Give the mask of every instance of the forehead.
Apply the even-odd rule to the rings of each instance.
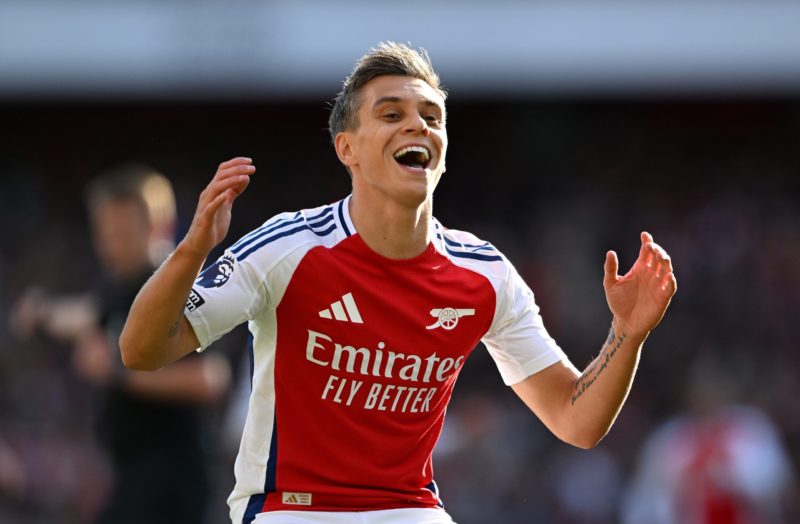
[[[98,225],[109,224],[116,224],[129,221],[141,222],[141,219],[149,220],[148,211],[142,202],[133,197],[123,196],[118,196],[105,199],[96,204],[91,210],[91,216]]]
[[[416,103],[425,102],[432,102],[444,110],[445,104],[444,100],[439,92],[423,80],[414,77],[406,76],[383,75],[375,78],[366,83],[362,88],[362,108],[370,109],[377,103],[384,99],[399,99],[400,101]]]

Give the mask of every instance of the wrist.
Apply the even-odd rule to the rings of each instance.
[[[613,334],[615,339],[619,339],[621,337],[640,343],[644,342],[650,332],[649,330],[643,332],[640,330],[633,329],[618,317],[614,316],[612,319],[611,328],[611,332],[608,338],[611,338],[611,334]]]
[[[196,263],[199,263],[199,266],[202,266],[208,256],[209,252],[205,250],[197,248],[185,239],[183,239],[176,247],[172,254],[171,253],[170,258],[175,257]]]

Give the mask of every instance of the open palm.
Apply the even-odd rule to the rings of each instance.
[[[664,314],[677,287],[670,257],[662,248],[653,242],[653,237],[644,231],[641,235],[641,248],[637,259],[630,270],[623,276],[618,275],[618,258],[612,250],[607,253],[605,265],[604,287],[607,301],[613,315],[626,331],[633,335],[645,335],[659,323]]]

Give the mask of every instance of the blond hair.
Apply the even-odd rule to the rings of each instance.
[[[86,199],[90,214],[94,214],[99,207],[107,203],[123,200],[129,200],[139,205],[151,228],[151,237],[150,256],[154,263],[160,263],[174,248],[174,235],[177,222],[176,201],[172,185],[166,177],[151,167],[141,164],[126,164],[104,172],[94,179],[86,188]]]

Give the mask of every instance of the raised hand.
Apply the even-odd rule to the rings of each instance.
[[[215,175],[209,184],[201,194],[194,217],[188,232],[182,242],[189,250],[205,257],[217,245],[224,239],[230,227],[232,203],[246,188],[255,169],[250,158],[242,157],[236,157],[220,164]]]
[[[617,274],[619,264],[615,251],[610,251],[606,254],[604,284],[607,301],[615,320],[628,335],[645,336],[660,322],[677,288],[670,257],[663,248],[653,242],[653,238],[648,232],[642,232],[639,256],[628,273],[623,276]]]

